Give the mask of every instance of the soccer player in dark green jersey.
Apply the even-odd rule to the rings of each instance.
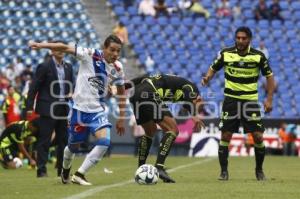
[[[35,166],[36,164],[35,160],[31,156],[26,149],[24,145],[24,142],[27,137],[31,135],[35,135],[38,131],[39,127],[38,123],[38,119],[35,119],[31,121],[24,121],[24,120],[12,123],[8,126],[6,128],[2,133],[0,137],[0,154],[2,155],[3,161],[2,161],[4,168],[11,169],[19,168],[14,160],[17,156],[18,154],[16,153],[20,152],[27,158],[29,159],[29,162],[31,166]]]
[[[223,104],[220,125],[220,129],[222,133],[218,152],[221,169],[219,180],[228,180],[228,153],[229,155],[228,147],[233,133],[237,133],[239,128],[240,123],[242,123],[245,132],[252,133],[255,144],[255,151],[256,167],[255,172],[257,180],[266,180],[262,167],[265,155],[265,148],[263,140],[263,135],[264,129],[261,118],[260,107],[258,103],[258,80],[260,71],[266,78],[267,86],[267,98],[264,103],[264,110],[266,113],[272,111],[272,106],[274,87],[274,81],[273,74],[267,59],[263,53],[251,47],[252,31],[247,27],[239,27],[235,33],[235,46],[223,49],[209,69],[206,75],[202,80],[202,85],[207,85],[217,71],[224,67],[225,81],[225,87],[224,92],[225,98]]]
[[[169,176],[165,170],[165,161],[168,155],[174,141],[179,132],[176,124],[176,120],[174,119],[165,102],[171,102],[175,103],[179,102],[183,103],[183,107],[189,110],[197,128],[199,129],[203,124],[201,120],[196,115],[200,108],[201,108],[202,102],[197,86],[184,78],[172,75],[161,75],[149,76],[145,75],[131,80],[132,84],[125,84],[126,88],[134,87],[134,94],[129,98],[136,118],[137,124],[142,126],[145,131],[145,135],[141,137],[138,148],[138,165],[140,166],[146,163],[146,161],[152,142],[153,137],[157,131],[157,124],[160,126],[164,133],[160,143],[159,149],[155,166],[158,170],[160,179],[167,183],[175,183],[175,181]]]

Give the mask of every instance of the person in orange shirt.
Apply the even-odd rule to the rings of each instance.
[[[286,123],[282,123],[281,126],[281,127],[278,132],[278,134],[282,143],[283,147],[283,155],[291,156],[295,155],[296,149],[295,145],[295,141],[297,137],[295,132],[296,128],[296,125],[292,124],[288,124],[288,126]]]
[[[254,140],[252,134],[253,133],[247,133],[247,135],[245,139],[245,145],[247,154],[250,155],[250,151],[251,147],[254,147],[254,143],[255,145]]]
[[[5,120],[6,126],[7,126],[12,123],[18,121],[20,121],[20,111],[19,102],[21,97],[20,96],[15,90],[13,86],[9,86],[7,89],[7,95],[2,105],[2,110]]]

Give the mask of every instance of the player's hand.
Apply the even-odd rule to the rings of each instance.
[[[28,44],[29,47],[33,49],[40,49],[39,43],[33,41],[29,41]]]
[[[202,128],[206,127],[205,126],[205,125],[201,119],[199,117],[196,116],[192,117],[192,118],[195,123],[194,131],[195,130],[197,132],[199,132],[201,129]]]
[[[117,134],[121,136],[125,133],[125,123],[124,119],[118,119],[116,123]]]
[[[201,83],[202,86],[207,86],[209,82],[209,77],[206,76],[202,78]]]
[[[32,168],[33,166],[33,169],[36,165],[36,161],[34,159],[30,159],[30,164]]]
[[[273,107],[272,106],[272,100],[266,100],[264,103],[264,109],[265,113],[267,113],[271,112]]]

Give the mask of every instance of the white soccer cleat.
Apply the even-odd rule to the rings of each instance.
[[[73,176],[72,174],[71,182],[75,184],[83,185],[84,186],[88,186],[93,185],[89,182],[88,182],[82,174],[78,174],[78,172],[76,172]]]

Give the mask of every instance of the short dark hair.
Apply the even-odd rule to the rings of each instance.
[[[122,41],[115,35],[110,35],[105,39],[104,43],[104,47],[106,48],[112,43],[116,43],[122,45]]]
[[[251,40],[252,36],[252,32],[249,27],[243,26],[242,26],[238,28],[237,29],[235,33],[235,37],[236,36],[238,32],[242,32],[246,33],[246,34]]]

